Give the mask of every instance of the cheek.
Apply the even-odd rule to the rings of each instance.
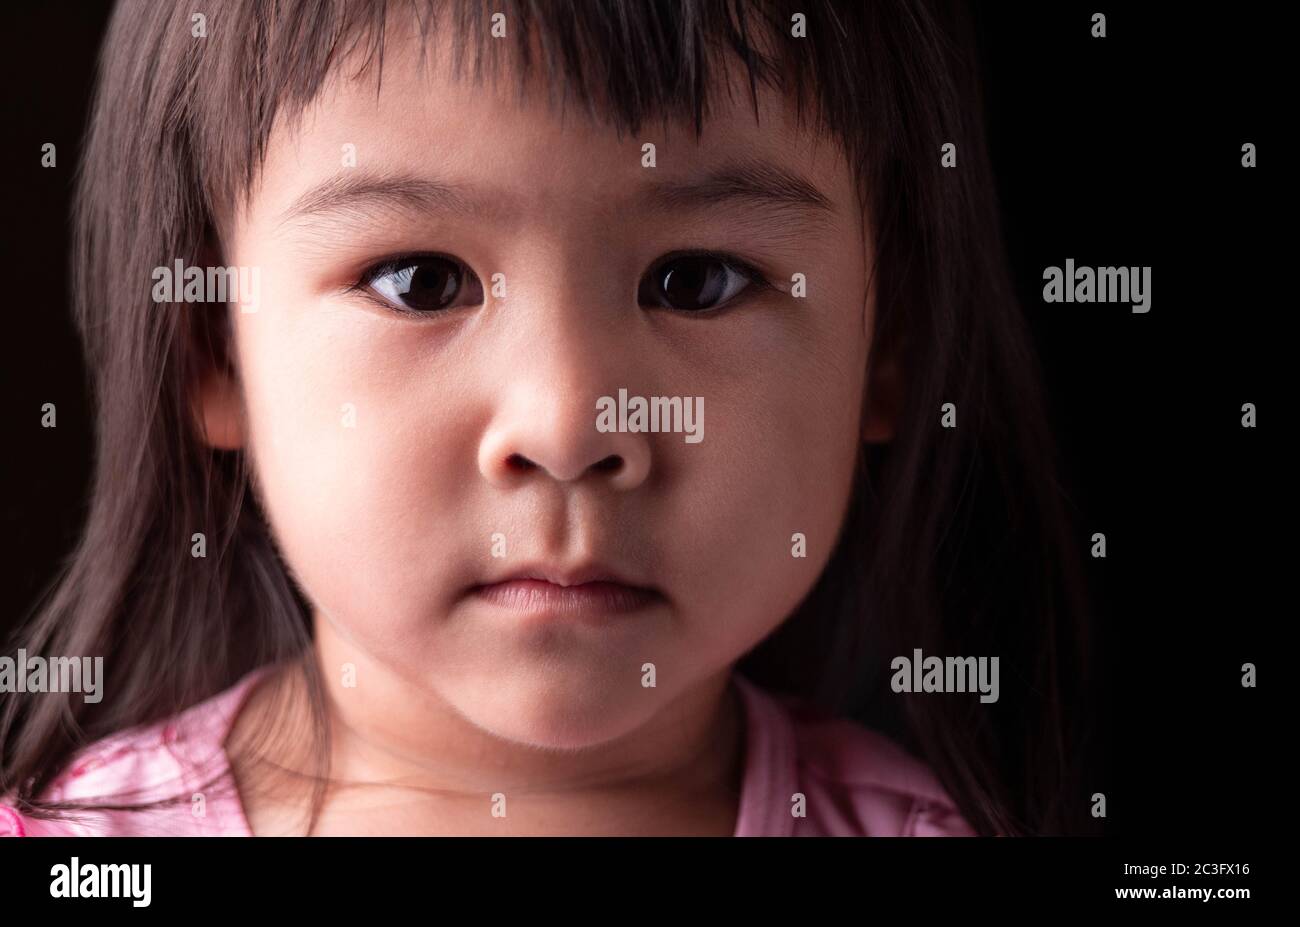
[[[269,521],[285,555],[314,604],[386,644],[397,640],[437,608],[446,584],[438,581],[448,543],[466,532],[463,498],[470,476],[465,463],[474,461],[473,443],[453,393],[425,374],[420,392],[411,389],[417,341],[365,313],[316,314],[311,326],[293,323],[293,314],[265,312],[240,323],[240,357],[249,417],[251,456]]]
[[[810,333],[757,346],[769,363],[750,366],[750,374],[716,379],[707,390],[705,441],[696,446],[678,446],[673,452],[684,477],[680,494],[669,493],[656,517],[677,537],[679,586],[693,590],[698,633],[717,638],[717,648],[738,655],[780,625],[812,588],[829,559],[848,505],[858,450],[865,347],[844,333],[838,339]]]

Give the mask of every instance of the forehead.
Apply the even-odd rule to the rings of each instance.
[[[386,33],[381,65],[362,69],[360,52],[343,59],[299,120],[278,120],[271,135],[258,189],[261,209],[282,215],[299,201],[302,193],[351,170],[405,177],[433,177],[477,184],[491,191],[503,211],[515,216],[579,202],[614,210],[630,204],[631,194],[649,181],[684,181],[741,159],[750,164],[775,166],[807,180],[847,217],[853,199],[852,180],[840,144],[799,123],[793,101],[759,82],[751,95],[748,73],[734,55],[720,55],[710,64],[716,76],[706,103],[699,137],[692,120],[648,121],[632,134],[621,134],[598,112],[593,114],[549,83],[536,53],[534,70],[524,82],[508,50],[499,68],[486,64],[483,82],[451,73],[452,33],[424,37],[400,24]],[[654,168],[646,167],[646,144],[653,145]]]

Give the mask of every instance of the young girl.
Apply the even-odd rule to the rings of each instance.
[[[1040,834],[1084,831],[1095,783],[1084,780],[1084,624],[1075,535],[1060,500],[1036,366],[1005,270],[980,120],[969,25],[959,10],[923,2],[399,3],[233,1],[209,7],[123,2],[105,39],[98,91],[78,177],[75,250],[76,310],[98,399],[96,479],[85,534],[56,587],[5,653],[103,657],[103,697],[36,691],[3,695],[0,831],[15,834],[595,834],[798,835]]]

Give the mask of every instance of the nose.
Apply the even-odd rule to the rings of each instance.
[[[618,389],[632,384],[617,381],[617,375],[609,364],[619,356],[611,345],[595,345],[587,339],[560,339],[552,332],[543,345],[534,342],[527,350],[527,359],[512,365],[493,414],[478,446],[478,469],[485,479],[499,488],[511,488],[542,477],[564,484],[588,483],[625,491],[641,486],[651,473],[652,453],[647,435],[639,432],[600,431],[597,427],[598,398],[618,395]]]
[[[580,394],[584,401],[573,395],[538,396],[536,400],[518,404],[515,411],[497,418],[480,443],[478,461],[480,473],[496,487],[509,488],[540,476],[562,483],[589,481],[625,491],[639,487],[649,476],[651,457],[649,445],[644,435],[637,433],[600,432],[596,429],[597,393]]]

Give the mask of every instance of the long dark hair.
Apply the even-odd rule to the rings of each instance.
[[[811,126],[843,144],[876,245],[873,359],[896,356],[905,378],[896,436],[888,444],[863,446],[851,507],[830,564],[796,613],[738,664],[761,685],[885,727],[928,761],[967,819],[983,834],[1080,833],[1090,829],[1086,757],[1088,628],[1080,546],[1061,490],[1037,362],[1009,281],[982,127],[972,28],[965,6],[925,0],[676,0],[672,2],[500,0],[523,79],[536,67],[572,99],[626,133],[661,116],[702,123],[723,53],[739,57],[752,81],[789,93]],[[313,712],[316,768],[329,768],[324,689],[311,649],[309,609],[271,539],[243,452],[213,451],[195,431],[191,396],[205,370],[232,366],[225,308],[152,303],[149,274],[156,265],[221,263],[220,223],[253,186],[274,118],[300,115],[332,69],[354,48],[367,52],[362,70],[382,66],[385,16],[414,16],[425,31],[451,30],[458,74],[472,61],[474,80],[494,71],[505,43],[472,41],[489,35],[489,8],[472,0],[412,3],[240,0],[208,5],[205,39],[194,39],[189,4],[130,0],[116,8],[100,58],[97,90],[77,179],[73,257],[75,309],[99,411],[93,492],[83,536],[15,640],[34,653],[104,655],[113,696],[93,705],[69,694],[5,700],[0,716],[0,788],[28,814],[54,816],[75,806],[39,800],[77,748],[106,735],[163,718],[216,694],[259,665],[294,661]],[[986,706],[973,696],[897,695],[887,686],[889,660],[919,647],[927,655],[998,655],[1003,669],[1000,701]],[[209,557],[193,558],[188,544],[195,531],[208,535]],[[957,144],[959,168],[941,166],[941,145]],[[952,402],[959,427],[940,428],[941,405]],[[320,812],[325,776],[318,778],[308,833]],[[796,13],[806,16],[806,38],[790,37]]]

